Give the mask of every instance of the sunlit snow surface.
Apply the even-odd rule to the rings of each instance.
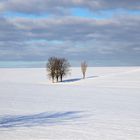
[[[86,78],[85,80],[81,79],[82,76],[80,68],[71,68],[71,74],[66,77],[62,83],[56,83],[52,84],[48,79],[46,74],[46,70],[42,68],[18,68],[12,69],[0,68],[0,140],[140,140],[140,67],[94,67],[92,68],[88,68]]]

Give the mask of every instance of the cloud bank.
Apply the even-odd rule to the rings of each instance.
[[[100,63],[102,65],[111,65],[115,63],[118,65],[140,65],[140,39],[139,41],[140,31],[139,27],[140,23],[140,1],[136,0],[132,2],[131,0],[127,0],[123,1],[119,0],[114,2],[110,0],[106,1],[107,0],[73,0],[69,1],[63,0],[30,0],[26,1],[16,0],[0,0],[0,60],[46,60],[50,56],[54,55],[66,57],[78,63],[83,59],[84,59],[90,62],[94,65],[94,62]],[[91,15],[87,16],[77,16],[71,11],[77,8],[86,9],[90,11]],[[113,16],[109,17],[103,16],[100,18],[92,16],[92,12],[100,15],[100,11],[102,13],[109,13]]]

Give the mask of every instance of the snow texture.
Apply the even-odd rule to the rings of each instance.
[[[140,67],[91,67],[87,69],[86,80],[81,79],[82,75],[80,68],[71,68],[71,74],[66,77],[62,83],[56,83],[52,84],[47,77],[46,70],[42,68],[17,68],[13,69],[5,68],[0,68],[0,140],[140,140]]]

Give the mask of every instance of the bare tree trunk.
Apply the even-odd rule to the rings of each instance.
[[[61,74],[60,79],[62,83],[63,76]]]
[[[85,79],[85,71],[83,74],[83,79]]]
[[[58,75],[56,78],[57,82],[60,81],[57,79],[59,79]]]

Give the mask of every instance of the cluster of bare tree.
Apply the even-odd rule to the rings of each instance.
[[[48,74],[48,75],[52,80],[52,82],[56,82],[54,81],[58,82],[60,80],[62,83],[63,77],[67,75],[70,69],[69,70],[70,66],[70,65],[68,61],[66,61],[68,60],[64,58],[50,57],[48,60],[48,62],[46,66]]]
[[[46,66],[49,78],[51,79],[54,84],[55,80],[56,82],[60,81],[62,82],[64,76],[65,76],[69,73],[70,69],[70,64],[67,59],[63,58],[51,57],[48,59],[48,62]],[[87,65],[86,61],[82,61],[84,62],[81,62],[81,69],[83,77],[84,80],[85,78],[86,71],[87,69]]]

